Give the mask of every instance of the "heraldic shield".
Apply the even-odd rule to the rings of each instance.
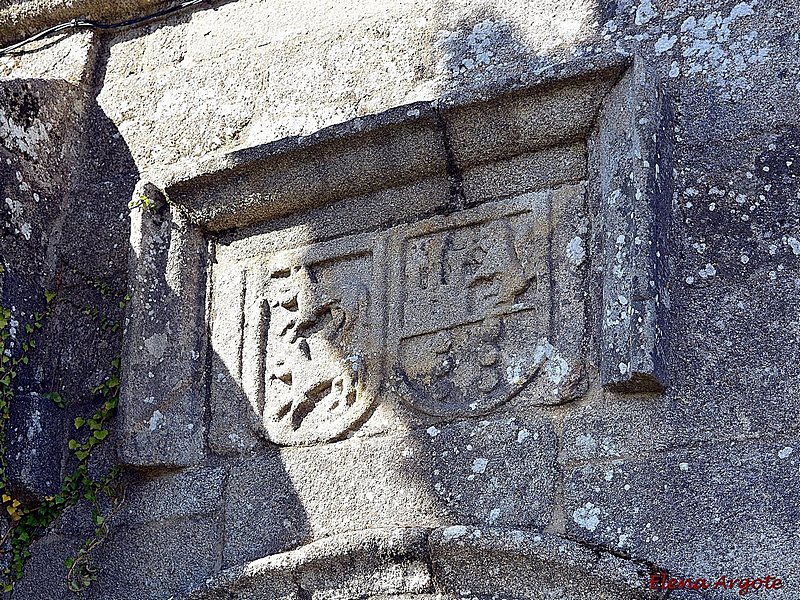
[[[552,206],[552,193],[533,193],[508,201],[422,222],[405,228],[394,240],[388,254],[397,258],[389,289],[388,350],[393,387],[403,401],[420,412],[435,416],[473,416],[487,413],[525,391],[539,397],[534,403],[551,404],[563,401],[562,389],[553,394],[553,383],[561,383],[558,370],[566,372],[571,368],[563,358],[556,356],[548,338],[553,334],[551,323],[553,316],[552,249],[557,225]],[[582,194],[576,194],[576,206],[582,206]]]
[[[375,267],[371,248],[357,245],[363,238],[356,237],[330,244],[316,244],[298,251],[283,252],[273,256],[263,268],[261,278],[267,323],[264,371],[263,424],[270,440],[279,444],[294,445],[333,441],[357,427],[369,412],[375,400],[379,374],[375,372],[374,325],[382,319],[377,315],[372,290]]]

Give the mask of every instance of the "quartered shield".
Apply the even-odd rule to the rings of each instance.
[[[553,348],[547,340],[551,327],[551,299],[550,252],[551,226],[550,193],[530,194],[523,199],[430,220],[402,229],[388,253],[398,258],[390,282],[390,313],[387,332],[393,388],[403,401],[418,411],[435,416],[467,416],[485,414],[521,393],[553,368]]]

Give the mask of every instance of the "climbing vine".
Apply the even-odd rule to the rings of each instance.
[[[156,205],[155,201],[144,194],[140,194],[137,198],[131,200],[128,204],[128,209],[131,210],[138,208],[148,211],[153,211],[156,209]]]
[[[113,360],[103,381],[91,391],[100,405],[91,415],[74,418],[74,436],[66,443],[75,468],[63,480],[57,493],[35,502],[25,502],[15,497],[8,472],[7,453],[7,429],[15,396],[15,381],[21,368],[29,364],[30,354],[36,347],[37,340],[58,299],[57,292],[45,292],[45,310],[32,314],[21,332],[19,322],[8,308],[0,307],[0,428],[0,505],[6,516],[7,527],[0,543],[5,565],[0,583],[3,591],[11,591],[24,572],[25,565],[30,556],[30,545],[43,534],[66,509],[84,501],[90,506],[93,531],[73,556],[65,560],[67,588],[76,592],[88,587],[95,578],[95,570],[90,560],[91,554],[107,536],[110,518],[118,511],[123,498],[119,467],[114,467],[96,478],[90,465],[94,449],[109,437],[109,420],[114,416],[119,398],[119,359]],[[82,313],[94,319],[102,331],[118,332],[119,323],[105,316],[97,309],[85,304]],[[83,279],[105,299],[112,295],[112,289],[101,280]],[[65,408],[67,402],[56,392],[42,394],[60,408]],[[124,308],[129,296],[118,294],[119,308]],[[19,334],[25,331],[21,342]]]

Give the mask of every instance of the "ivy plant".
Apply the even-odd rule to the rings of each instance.
[[[32,543],[46,533],[49,527],[69,508],[84,500],[90,506],[93,531],[72,557],[65,561],[67,588],[76,592],[88,587],[95,578],[95,571],[89,556],[107,536],[110,519],[120,506],[123,496],[119,467],[113,467],[103,475],[95,476],[90,465],[94,450],[109,437],[109,422],[114,416],[119,398],[119,359],[113,360],[102,383],[92,390],[100,405],[91,415],[75,417],[74,436],[66,442],[74,468],[63,480],[57,493],[35,502],[26,502],[16,497],[8,474],[7,451],[7,429],[15,396],[15,381],[21,368],[29,364],[30,353],[35,350],[37,339],[58,298],[57,292],[45,292],[43,312],[34,313],[20,332],[20,324],[8,308],[0,307],[0,501],[7,524],[0,546],[4,561],[0,586],[4,591],[11,591],[18,580],[22,578]],[[94,311],[84,312],[100,323],[101,330],[117,331],[116,323]],[[60,408],[67,406],[64,398],[56,391],[42,394]],[[95,281],[93,287],[105,298],[108,293],[108,286]],[[128,298],[126,294],[120,302],[121,309]]]

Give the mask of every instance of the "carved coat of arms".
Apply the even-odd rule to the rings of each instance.
[[[381,398],[395,398],[405,407],[435,417],[465,417],[485,414],[518,395],[529,394],[537,404],[554,404],[574,396],[574,384],[582,375],[575,362],[583,333],[582,315],[583,275],[576,264],[569,268],[554,266],[554,252],[566,250],[563,233],[575,226],[563,227],[562,211],[554,216],[553,193],[543,192],[394,228],[384,232],[334,240],[266,256],[248,264],[248,288],[257,281],[259,334],[264,336],[259,385],[246,388],[259,397],[250,405],[260,410],[265,433],[272,442],[288,445],[309,444],[338,440],[358,428]],[[553,321],[564,322],[555,304],[569,305],[576,318],[578,338],[564,335]],[[558,351],[549,340],[565,339]],[[571,196],[582,207],[581,190]],[[558,284],[553,272],[561,267]]]
[[[507,203],[501,211],[495,207],[432,220],[406,228],[397,238],[390,254],[399,257],[390,289],[387,353],[392,363],[389,369],[396,391],[407,404],[424,413],[439,416],[468,416],[484,414],[514,397],[540,379],[540,372],[553,368],[553,348],[547,339],[551,334],[552,283],[551,278],[552,229],[551,208],[548,194],[533,195],[519,203]]]
[[[267,307],[267,340],[264,365],[263,424],[271,440],[283,444],[314,443],[336,439],[357,425],[372,406],[378,381],[374,368],[370,337],[374,307],[370,287],[371,260],[368,254],[341,258],[325,256],[315,258],[292,252],[288,259],[273,261],[264,272]]]

